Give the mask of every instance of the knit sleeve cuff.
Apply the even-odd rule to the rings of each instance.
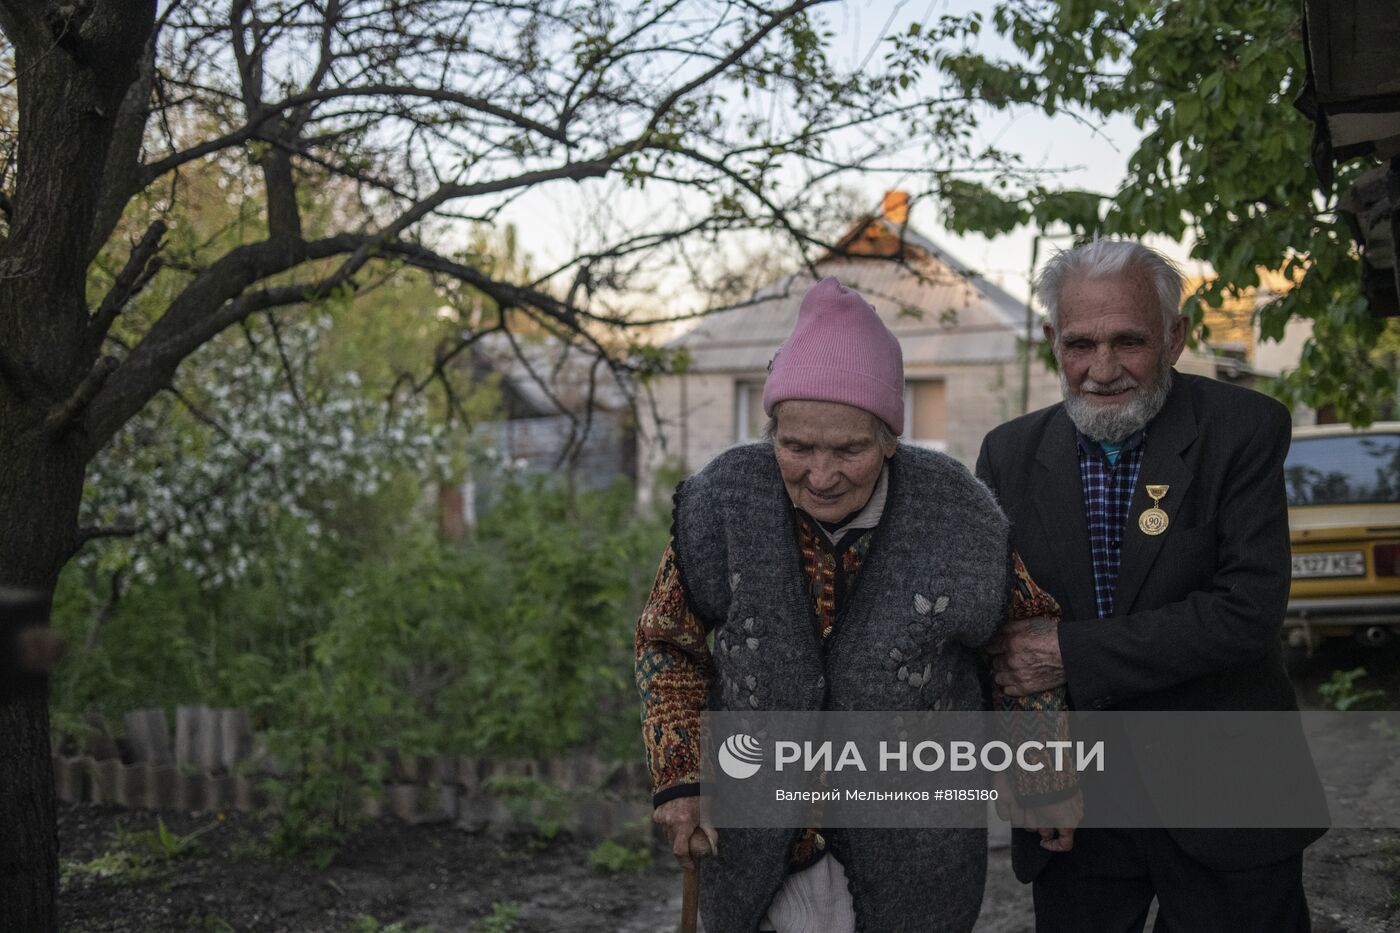
[[[677,785],[655,792],[652,797],[653,807],[656,808],[671,800],[692,796],[698,796],[701,792],[701,785],[697,783],[687,783]]]
[[[1056,790],[1031,793],[1022,793],[1018,787],[1016,795],[1018,803],[1024,807],[1031,808],[1041,807],[1068,799],[1079,792],[1078,782],[1072,782],[1067,785]]]

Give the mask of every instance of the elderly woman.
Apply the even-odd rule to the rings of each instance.
[[[699,824],[700,711],[985,709],[981,651],[1008,616],[1008,526],[988,491],[962,466],[945,455],[896,443],[904,422],[902,355],[898,341],[863,297],[829,277],[805,294],[794,330],[772,362],[763,397],[771,442],[732,447],[682,484],[676,495],[674,534],[637,627],[637,682],[645,703],[644,736],[654,787],[655,817],[684,865],[690,835]],[[970,931],[980,906],[986,867],[985,829],[829,830],[716,829],[703,825],[717,853],[700,867],[702,916],[711,933],[743,931]],[[902,663],[890,664],[892,647],[900,647]]]

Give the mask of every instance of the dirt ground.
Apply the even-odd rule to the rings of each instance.
[[[262,820],[232,814],[224,821],[167,814],[170,831],[178,836],[203,831],[187,852],[133,863],[119,853],[149,846],[157,815],[82,805],[60,809],[60,843],[64,863],[61,926],[64,931],[151,931],[209,931],[350,931],[354,933],[409,933],[422,930],[508,933],[675,933],[679,914],[680,874],[660,855],[649,868],[607,874],[590,865],[591,846],[569,840],[499,839],[442,826],[408,827],[389,820],[377,821],[352,838],[325,869],[268,857],[263,847],[268,827]],[[1400,930],[1400,830],[1333,830],[1306,852],[1305,879],[1316,933],[1377,933]],[[1029,889],[1013,880],[1007,848],[991,849],[988,882],[978,933],[1021,933],[1032,929]],[[1369,664],[1373,683],[1400,697],[1400,667],[1394,653],[1356,655],[1346,646],[1322,658],[1298,679],[1304,706],[1318,706],[1318,688],[1333,670]],[[1367,804],[1393,821],[1400,799],[1372,794]]]
[[[149,876],[135,879],[120,870],[107,878],[69,868],[64,875],[61,928],[66,931],[210,931],[312,931],[368,933],[428,930],[494,933],[674,933],[679,915],[681,876],[658,857],[650,869],[608,875],[589,866],[590,846],[568,841],[496,840],[441,826],[407,827],[389,820],[377,822],[355,837],[326,869],[268,858],[255,849],[265,830],[257,821],[234,816],[201,837],[193,851],[147,869]],[[1316,933],[1382,933],[1400,928],[1400,832],[1333,831],[1307,852],[1306,880]],[[82,805],[63,808],[59,824],[64,860],[92,866],[117,845],[113,830],[120,819],[128,832],[155,828],[155,815]],[[1029,890],[1011,877],[1008,849],[990,852],[988,882],[978,933],[1021,933],[1032,929]],[[209,823],[176,816],[168,820],[172,832],[189,833]]]

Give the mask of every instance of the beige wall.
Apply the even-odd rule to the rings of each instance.
[[[1213,355],[1200,348],[1195,349],[1187,348],[1178,360],[1174,368],[1180,372],[1212,378],[1217,378],[1217,360]]]
[[[654,412],[643,403],[641,407],[641,428],[638,433],[638,497],[643,507],[651,504],[659,471],[678,467],[688,474],[734,443],[736,413],[734,384],[739,378],[762,379],[764,372],[744,374],[726,373],[685,374],[658,378],[653,385]]]
[[[1271,376],[1277,375],[1296,369],[1299,364],[1304,346],[1312,335],[1312,322],[1305,319],[1291,318],[1285,327],[1283,338],[1278,342],[1260,340],[1256,341],[1254,352],[1255,367],[1263,374]]]
[[[971,468],[974,464],[984,436],[992,428],[1021,414],[1021,366],[1018,362],[972,364],[957,366],[912,366],[906,372],[906,379],[942,377],[946,385],[947,421],[946,452]],[[1030,411],[1058,402],[1060,396],[1057,377],[1037,361],[1031,366]]]

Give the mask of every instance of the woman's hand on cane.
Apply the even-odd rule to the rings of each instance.
[[[702,821],[700,796],[688,796],[670,800],[655,809],[653,821],[662,828],[665,833],[672,852],[681,866],[687,870],[695,870],[695,857],[692,842],[694,835],[698,832],[707,845],[702,855],[714,854],[718,849],[718,837],[714,827]]]

